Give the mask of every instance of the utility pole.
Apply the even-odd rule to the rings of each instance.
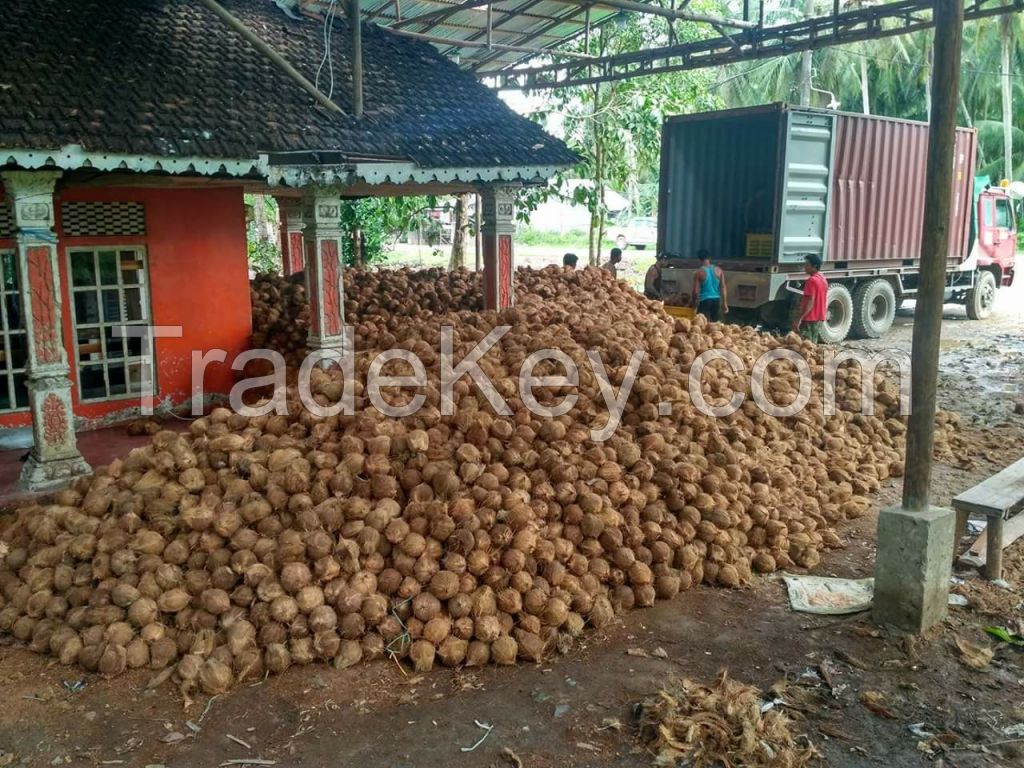
[[[930,506],[930,486],[935,423],[937,377],[947,257],[949,250],[954,157],[964,13],[962,0],[936,0],[930,122],[919,280],[912,346],[912,373],[911,412],[908,425],[902,508],[884,510],[879,517],[874,620],[910,632],[921,632],[943,619],[946,613],[954,531],[954,512]]]
[[[364,106],[363,69],[363,53],[361,29],[361,0],[350,0],[349,20],[351,28],[353,108],[354,114],[357,119],[362,118]]]
[[[813,73],[813,56],[811,50],[806,50],[801,55],[801,63],[799,83],[799,97],[801,106],[811,106],[811,93]],[[805,0],[804,5],[804,13],[806,19],[811,19],[814,15],[814,0]]]

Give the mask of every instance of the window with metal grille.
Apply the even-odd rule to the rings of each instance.
[[[71,248],[69,252],[75,345],[78,373],[79,396],[82,401],[106,400],[142,394],[144,382],[151,375],[152,345],[148,338],[126,336],[121,329],[125,326],[149,326],[151,321],[145,251],[141,246],[87,249]]]
[[[0,333],[2,340],[0,351],[0,411],[11,411],[27,408],[29,404],[25,367],[28,355],[26,325],[22,307],[20,275],[16,254],[12,251],[0,251]]]

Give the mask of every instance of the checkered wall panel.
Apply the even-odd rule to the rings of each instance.
[[[66,202],[61,204],[63,234],[67,237],[106,236],[142,236],[146,234],[145,209],[143,203],[121,202]]]
[[[0,198],[0,238],[9,238],[13,237],[13,217],[9,201]]]

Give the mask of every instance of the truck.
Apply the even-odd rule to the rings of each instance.
[[[668,117],[663,124],[657,253],[662,265],[661,290],[667,304],[685,304],[702,251],[725,271],[731,320],[788,329],[806,275],[804,269],[806,254],[817,254],[829,284],[825,340],[835,344],[850,336],[876,339],[888,331],[902,302],[915,296],[919,284],[928,134],[927,123],[780,104]],[[1007,188],[975,178],[977,139],[974,129],[957,129],[952,162],[954,169],[945,301],[964,304],[970,319],[988,318],[998,289],[1013,283],[1017,238],[1014,201]]]

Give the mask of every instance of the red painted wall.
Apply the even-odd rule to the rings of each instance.
[[[57,220],[63,311],[64,340],[71,369],[73,402],[76,416],[95,419],[139,405],[137,396],[83,404],[78,401],[76,360],[74,354],[67,248],[96,245],[141,245],[146,247],[152,321],[153,325],[182,325],[183,338],[162,338],[155,340],[158,399],[179,404],[192,397],[191,350],[225,349],[228,355],[225,363],[211,363],[206,370],[203,384],[205,393],[228,393],[236,379],[230,365],[232,358],[249,347],[251,320],[243,188],[175,189],[132,188],[62,188],[58,193]],[[65,238],[61,228],[60,201],[109,201],[140,202],[145,205],[146,233],[144,237]],[[0,415],[0,427],[28,425],[31,419],[28,411]],[[0,239],[0,249],[14,248],[13,241]]]

